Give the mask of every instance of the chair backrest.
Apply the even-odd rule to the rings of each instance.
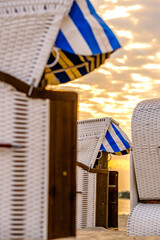
[[[160,99],[153,99],[151,100],[146,100],[139,103],[136,107],[133,113],[132,122],[132,132],[133,154],[133,160],[138,191],[138,193],[140,200],[153,200],[160,199]]]
[[[77,153],[78,151],[77,161],[82,163],[88,166],[89,167],[93,167],[94,165],[99,151],[103,140],[105,137],[106,132],[109,126],[111,119],[112,118],[100,118],[98,119],[94,119],[78,121],[78,146]]]
[[[98,119],[93,119],[78,121],[77,124],[78,138],[77,161],[87,166],[92,168],[94,165],[99,151],[102,143],[105,137],[105,135],[111,121],[111,118],[100,118]],[[96,209],[96,174],[90,173],[84,170],[77,166],[77,196],[76,194],[77,202],[77,229],[89,227],[95,227]]]
[[[5,83],[0,82],[0,165],[0,235],[1,239],[47,239],[47,226],[46,226],[48,218],[47,214],[48,208],[48,169],[49,127],[49,100],[34,99],[28,98],[23,93],[19,92],[9,85]]]
[[[15,77],[29,85],[38,86],[40,80],[49,56],[52,47],[55,41],[60,27],[61,21],[68,12],[72,4],[73,0],[65,0],[61,1],[57,0],[29,0],[0,0],[0,67],[0,71],[7,73]]]

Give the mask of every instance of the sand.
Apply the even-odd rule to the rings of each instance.
[[[126,231],[128,215],[119,215],[119,226],[118,230],[108,229],[107,229],[100,227],[92,228],[88,228],[80,230],[77,230],[77,235],[76,240],[117,240],[121,239],[126,240],[136,240],[140,239],[145,240],[160,240],[160,236],[139,237],[126,236]]]

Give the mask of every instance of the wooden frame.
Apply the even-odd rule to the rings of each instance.
[[[116,171],[109,171],[109,191],[108,208],[108,227],[114,228],[118,228],[118,172]]]
[[[94,170],[97,170],[97,183],[96,204],[96,226],[99,226],[107,228],[118,228],[118,172],[116,171],[108,171],[108,154],[107,152],[103,152],[102,157],[99,161],[97,168]],[[104,172],[99,173],[101,172],[98,170],[104,170]]]
[[[63,93],[60,93],[59,98],[55,100],[51,100],[50,105],[50,156],[49,179],[49,203],[48,236],[49,239],[64,237],[75,236],[75,210],[76,188],[76,175],[75,171],[76,161],[76,146],[77,138],[76,134],[77,126],[77,106],[76,101],[68,100],[63,97]],[[70,98],[73,93],[70,93]]]
[[[99,161],[98,165],[96,169],[98,170],[99,168],[107,170],[107,172],[105,173],[97,173],[97,185],[96,190],[97,188],[96,197],[96,226],[100,226],[103,227],[108,228],[108,187],[109,183],[108,164],[108,154],[105,152],[103,152],[102,156],[99,160]]]

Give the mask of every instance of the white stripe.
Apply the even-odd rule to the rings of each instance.
[[[107,152],[112,153],[114,152],[106,138],[102,141],[104,142],[102,143]]]
[[[102,53],[110,52],[114,50],[113,49],[109,42],[108,38],[104,31],[102,27],[99,23],[91,14],[88,8],[87,3],[86,1],[82,0],[76,0],[76,1],[84,15],[92,30],[97,42]]]
[[[130,144],[130,139],[128,137],[125,133],[124,131],[123,133],[123,131],[120,127],[116,126],[116,127],[126,141]]]
[[[61,28],[61,30],[69,43],[75,53],[81,55],[92,55],[92,53],[86,42],[81,34],[72,20],[68,15],[66,18],[64,18]]]
[[[117,135],[111,124],[110,124],[108,129],[107,132],[108,130],[110,134],[114,140],[120,150],[121,151],[126,150],[126,148],[122,141],[121,140]],[[105,138],[102,143],[107,152],[109,152],[113,153],[115,151],[112,148],[112,147],[109,143],[106,138]],[[115,126],[115,123],[114,125],[121,134],[128,143],[130,143],[130,141],[126,134],[121,130],[122,129],[117,126],[117,125]]]

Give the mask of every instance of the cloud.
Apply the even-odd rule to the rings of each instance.
[[[145,43],[140,43],[136,42],[138,43],[131,43],[124,47],[125,50],[136,49],[142,49],[151,48],[152,47],[151,44]]]
[[[129,13],[132,11],[136,11],[140,9],[141,9],[142,6],[139,4],[137,4],[135,5],[125,7],[127,6],[117,6],[116,4],[115,8],[114,8],[111,10],[105,10],[103,9],[104,12],[103,12],[102,16],[104,20],[108,20],[118,18],[126,18],[132,15]]]

